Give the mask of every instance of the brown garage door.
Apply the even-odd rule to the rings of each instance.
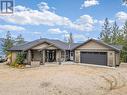
[[[107,53],[105,52],[81,52],[80,55],[80,62],[83,63],[90,64],[103,65],[107,65]]]

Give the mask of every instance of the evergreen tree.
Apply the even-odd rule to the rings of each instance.
[[[123,2],[123,3],[127,4],[127,0],[122,0]]]
[[[124,41],[122,53],[122,58],[124,62],[127,62],[127,21],[126,21],[123,27],[123,32],[124,34],[123,35]]]
[[[124,38],[126,42],[127,40],[127,21],[126,21],[123,27]]]
[[[108,18],[106,18],[104,22],[104,25],[102,26],[102,30],[100,34],[100,39],[105,42],[107,43],[111,43],[111,37],[110,39],[111,33],[111,29]]]
[[[21,34],[19,35],[18,35],[15,41],[16,41],[16,45],[22,44],[25,43],[24,39]]]
[[[74,43],[73,36],[71,32],[69,35],[68,43],[70,44]]]
[[[115,45],[119,43],[117,41],[120,36],[119,26],[117,25],[116,21],[115,21],[111,29],[111,44],[114,44]]]
[[[12,34],[8,31],[6,35],[6,39],[5,37],[2,47],[3,45],[3,51],[7,56],[9,53],[7,50],[13,46],[13,41],[11,35]]]

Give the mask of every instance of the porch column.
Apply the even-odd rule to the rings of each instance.
[[[31,50],[28,50],[28,64],[31,64]]]
[[[42,51],[43,55],[43,63],[42,63],[44,66],[45,62],[45,50]]]
[[[66,61],[66,50],[64,50],[64,61]]]
[[[61,51],[60,50],[56,50],[56,62],[59,62],[61,59]]]

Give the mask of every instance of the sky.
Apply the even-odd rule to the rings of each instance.
[[[26,41],[31,41],[36,39],[43,38],[55,39],[64,40],[68,37],[69,33],[72,33],[75,42],[82,42],[88,39],[89,38],[93,38],[97,39],[98,38],[102,28],[105,18],[108,18],[111,25],[115,20],[120,27],[121,28],[127,19],[127,5],[122,2],[122,0],[15,0],[15,5],[14,9],[15,9],[14,13],[11,15],[0,15],[0,38],[5,37],[7,31],[10,31],[13,37],[17,37],[17,35],[22,34]]]

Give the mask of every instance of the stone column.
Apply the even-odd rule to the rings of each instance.
[[[42,63],[44,66],[45,62],[45,50],[42,51],[43,55],[43,63]]]
[[[40,51],[40,57],[41,55],[40,64],[43,65],[43,53],[44,52]]]
[[[61,59],[61,51],[60,50],[56,50],[56,62],[59,62]]]
[[[64,61],[66,61],[66,50],[64,50]]]
[[[28,50],[28,64],[32,65],[31,64],[31,58],[32,60],[31,56],[32,58],[31,54],[31,50]]]

